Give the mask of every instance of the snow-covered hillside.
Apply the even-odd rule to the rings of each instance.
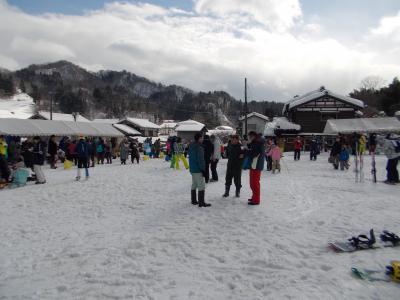
[[[345,254],[337,254],[327,248],[328,241],[347,238],[355,234],[366,233],[373,227],[377,231],[388,229],[400,233],[400,217],[399,186],[371,183],[368,170],[365,171],[366,182],[355,184],[353,171],[334,171],[323,154],[316,163],[305,157],[294,163],[291,154],[282,160],[282,173],[273,175],[267,172],[262,174],[262,204],[258,207],[247,207],[247,198],[249,194],[247,171],[243,175],[243,190],[241,199],[221,197],[224,189],[224,182],[207,185],[206,198],[213,206],[204,210],[190,204],[189,193],[191,180],[188,172],[171,170],[165,162],[158,160],[145,161],[138,165],[115,165],[94,167],[89,181],[74,182],[75,170],[46,170],[48,184],[0,191],[0,299],[253,299],[398,299],[399,284],[380,282],[364,282],[350,276],[350,267],[382,268],[392,260],[400,258],[400,249],[388,248]],[[378,174],[381,181],[384,177],[385,157],[378,157]],[[227,164],[224,159],[219,168],[222,179]]]
[[[26,119],[30,117],[34,114],[35,110],[35,105],[32,97],[25,93],[20,92],[8,98],[0,98],[0,118],[15,118]]]

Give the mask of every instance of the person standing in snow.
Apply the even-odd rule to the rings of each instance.
[[[366,149],[367,140],[365,135],[364,134],[360,134],[360,136],[358,142],[358,153],[359,155],[363,155]]]
[[[4,136],[0,136],[0,175],[1,175],[0,179],[2,179],[7,182],[9,181],[10,173],[11,173],[7,162],[7,144],[4,138]]]
[[[120,150],[119,148],[120,154],[121,165],[126,165],[126,160],[128,159],[129,153],[129,147],[125,138],[120,144]]]
[[[202,145],[203,141],[203,137],[200,133],[196,133],[194,137],[194,141],[190,144],[188,153],[189,155],[189,160],[190,172],[192,177],[191,198],[191,203],[194,205],[199,205],[199,207],[208,207],[212,205],[205,202],[205,180],[204,176],[206,165],[204,157],[204,150]],[[198,190],[198,200],[196,197],[196,190]]]
[[[58,148],[57,144],[55,140],[55,136],[53,135],[52,135],[49,140],[48,147],[48,153],[50,156],[50,161],[51,169],[56,169],[56,158],[58,150]]]
[[[228,159],[226,174],[225,181],[225,192],[223,197],[229,197],[230,187],[232,184],[232,180],[233,178],[236,189],[235,196],[240,198],[240,191],[242,186],[241,183],[242,166],[243,162],[244,152],[240,143],[238,135],[233,135],[226,151]]]
[[[187,161],[184,155],[185,147],[182,141],[181,137],[177,137],[176,141],[174,144],[175,162],[175,169],[179,170],[180,169],[179,162],[181,160],[183,164],[186,169],[189,169],[189,166]]]
[[[209,172],[211,160],[211,158],[213,154],[214,148],[212,143],[208,135],[205,135],[203,141],[204,152],[205,168],[205,174],[204,172],[205,182],[208,183],[209,181],[210,174]]]
[[[269,155],[272,159],[272,172],[274,175],[276,169],[277,170],[279,171],[280,174],[281,170],[280,164],[281,154],[282,154],[280,149],[277,145],[273,144],[272,145],[269,153]]]
[[[131,161],[133,165],[135,160],[137,161],[137,164],[139,164],[140,154],[139,152],[137,143],[135,141],[131,141],[129,148],[130,148],[131,152]]]
[[[315,161],[317,160],[317,156],[319,153],[319,149],[317,141],[314,135],[313,135],[311,140],[310,143],[310,160],[314,160]]]
[[[97,160],[98,164],[104,164],[105,152],[105,145],[103,139],[100,137],[98,141],[96,146]]]
[[[384,153],[388,159],[386,168],[387,172],[387,177],[385,183],[390,184],[395,184],[399,183],[399,175],[397,167],[400,156],[400,139],[393,138],[389,133],[385,138],[380,137],[378,141],[383,150]]]
[[[42,165],[44,164],[45,156],[45,146],[43,142],[41,140],[39,136],[35,136],[33,140],[33,151],[32,149],[33,155],[33,167],[36,177],[36,184],[42,184],[46,183],[46,179],[44,174],[42,170]]]
[[[112,144],[111,140],[108,139],[105,144],[105,152],[106,164],[112,164]]]
[[[342,145],[342,147],[341,151],[339,155],[339,158],[340,170],[344,171],[344,168],[348,169],[349,167],[349,158],[350,154],[347,145]]]
[[[330,155],[330,160],[333,164],[334,168],[337,170],[339,167],[339,156],[342,149],[342,146],[340,142],[340,137],[336,137],[336,139],[332,147]]]
[[[260,134],[253,131],[249,132],[249,139],[250,143],[247,145],[248,149],[246,153],[246,157],[251,161],[251,165],[249,174],[250,176],[250,187],[252,191],[252,196],[248,203],[250,205],[260,205],[260,182],[261,172],[264,168],[265,143],[265,141]]]
[[[375,153],[375,151],[377,143],[377,137],[375,133],[371,133],[369,136],[369,154]]]
[[[266,143],[266,148],[265,157],[267,164],[267,171],[271,171],[272,169],[272,159],[270,155],[269,156],[270,151],[272,148],[273,142],[271,138],[269,138]]]
[[[302,147],[302,142],[300,136],[297,136],[296,140],[294,142],[294,158],[295,162],[296,160],[300,160],[300,155]]]
[[[212,144],[213,144],[213,151],[211,157],[210,165],[211,169],[211,178],[210,182],[218,182],[218,178],[217,167],[219,161],[221,157],[221,142],[219,138],[214,135],[211,135],[210,139]]]
[[[76,148],[76,152],[78,163],[77,174],[76,179],[78,182],[81,178],[81,169],[84,168],[85,170],[85,175],[87,180],[89,178],[88,161],[90,156],[89,147],[88,143],[85,140],[83,136],[80,136],[79,142],[77,143]]]

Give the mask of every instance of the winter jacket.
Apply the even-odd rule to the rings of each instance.
[[[388,159],[393,159],[399,157],[400,157],[400,152],[396,152],[395,146],[392,139],[388,139],[381,138],[378,140],[380,145],[381,146],[384,153]]]
[[[349,159],[349,153],[348,149],[344,148],[345,149],[342,149],[339,156],[339,160],[342,161],[348,161]]]
[[[316,140],[314,138],[312,141],[311,139],[310,147],[310,151],[314,152],[318,152],[319,148],[318,150],[318,144]]]
[[[209,139],[205,139],[203,140],[204,158],[206,163],[210,163],[212,155],[213,155],[214,147],[210,140]]]
[[[33,164],[36,165],[42,165],[44,164],[45,156],[45,146],[43,142],[40,141],[33,145]]]
[[[7,158],[7,144],[5,140],[0,140],[0,155],[1,155]]]
[[[129,154],[129,150],[128,145],[123,142],[120,145],[120,156],[121,160],[127,160]]]
[[[271,156],[272,160],[277,161],[279,161],[281,158],[281,151],[279,147],[277,146],[272,146],[271,150],[269,151],[268,156]]]
[[[302,142],[300,140],[296,140],[294,143],[294,149],[297,150],[301,150],[302,146]]]
[[[184,153],[185,149],[184,145],[181,143],[174,143],[174,154],[180,155]]]
[[[229,144],[227,149],[228,161],[227,167],[228,169],[233,168],[237,168],[241,169],[243,164],[243,156],[244,152],[242,149],[242,145],[240,144]]]
[[[213,152],[211,158],[211,160],[217,160],[221,159],[221,143],[218,137],[216,137],[213,143]]]
[[[188,156],[189,154],[189,160],[190,172],[193,173],[201,173],[205,171],[205,165],[204,150],[202,145],[196,142],[192,142],[189,147]]]
[[[90,154],[88,144],[86,141],[82,140],[80,140],[76,146],[75,150],[77,155],[77,157],[81,158],[85,158],[89,157]]]
[[[69,155],[75,155],[76,153],[76,144],[74,143],[72,143],[68,145],[67,151]]]
[[[100,154],[100,153],[104,153],[105,151],[105,147],[104,142],[100,141],[97,144],[96,148],[96,152]]]
[[[261,171],[264,169],[264,165],[265,157],[264,159],[265,147],[265,141],[262,137],[257,137],[250,143],[248,145],[249,150],[246,153],[246,157],[250,158],[252,160],[252,164],[251,169],[255,169]],[[256,162],[253,160],[257,160]]]
[[[340,154],[341,150],[341,144],[337,141],[336,140],[332,147],[330,155],[332,156],[336,156]]]
[[[48,153],[51,155],[56,155],[57,153],[58,148],[57,143],[50,139],[49,142],[48,149]]]

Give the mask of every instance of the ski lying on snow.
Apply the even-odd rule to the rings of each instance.
[[[359,279],[365,280],[373,282],[374,281],[378,281],[391,282],[392,280],[385,270],[373,270],[360,268],[352,267],[351,272],[353,276]]]

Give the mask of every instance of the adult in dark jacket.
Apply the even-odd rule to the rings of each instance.
[[[342,147],[341,142],[340,144],[340,139],[341,138],[337,137],[332,147],[330,155],[332,163],[333,163],[335,169],[338,169],[339,165],[339,157]]]
[[[32,149],[33,155],[33,167],[36,177],[36,184],[42,184],[46,183],[46,180],[43,172],[41,167],[44,163],[45,158],[46,150],[45,144],[41,141],[40,137],[36,136],[35,136],[33,140],[33,151]]]
[[[205,181],[207,184],[209,182],[210,172],[209,170],[210,168],[211,159],[214,152],[214,148],[213,144],[210,140],[209,136],[207,135],[205,135],[202,143],[204,148],[204,155],[205,165],[205,169],[204,173]]]
[[[314,160],[315,161],[317,160],[317,156],[319,152],[319,148],[318,146],[317,139],[313,135],[312,138],[310,142],[310,160]]]
[[[88,143],[85,140],[83,136],[80,136],[79,142],[76,145],[76,154],[78,162],[78,164],[76,180],[79,181],[81,177],[81,169],[84,168],[85,170],[85,175],[87,180],[89,177],[88,163],[90,155],[90,151]]]
[[[228,197],[229,195],[230,187],[232,183],[232,179],[234,179],[236,190],[236,194],[235,192],[236,197],[240,197],[241,181],[241,175],[244,153],[243,149],[242,151],[242,146],[239,141],[239,135],[233,135],[226,151],[228,159],[226,174],[225,181],[225,193],[222,197]]]
[[[56,157],[58,149],[58,146],[55,140],[55,136],[53,135],[52,135],[49,140],[48,147],[48,153],[50,157],[50,161],[51,169],[56,169]]]
[[[249,133],[249,138],[250,142],[248,145],[248,149],[246,153],[246,157],[251,160],[250,175],[250,187],[252,191],[252,197],[247,204],[251,205],[260,205],[260,182],[261,172],[263,171],[264,167],[265,140],[263,139],[261,135],[253,131]]]
[[[204,176],[205,170],[206,165],[204,157],[204,150],[202,145],[203,141],[203,137],[200,133],[196,133],[194,137],[194,141],[190,144],[188,153],[189,155],[189,160],[190,172],[192,177],[191,198],[191,203],[194,205],[199,205],[199,207],[208,207],[212,205],[205,202],[205,180]],[[198,200],[197,202],[196,195],[196,190],[198,190]]]
[[[129,146],[131,153],[131,161],[133,165],[135,159],[138,165],[139,164],[140,156],[138,145],[137,146],[136,142],[132,141]]]

